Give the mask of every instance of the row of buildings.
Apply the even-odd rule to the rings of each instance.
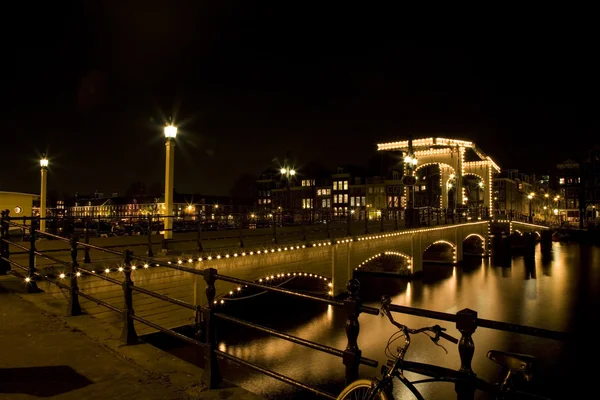
[[[489,169],[490,179],[485,179],[484,173],[465,173],[464,165],[487,162],[496,165],[469,142],[454,141],[450,139],[434,139],[424,144],[431,149],[417,154],[433,156],[444,153],[440,149],[459,145],[463,177],[458,177],[444,160],[419,165],[415,172],[416,185],[408,187],[403,184],[404,169],[403,152],[381,151],[369,166],[343,165],[332,171],[314,162],[297,168],[290,162],[267,168],[257,176],[255,198],[247,198],[175,193],[173,215],[180,220],[194,220],[235,222],[241,218],[258,221],[276,218],[286,222],[358,219],[401,218],[410,195],[416,208],[444,208],[474,217],[496,215],[558,223],[577,223],[594,221],[597,217],[596,209],[600,206],[600,149],[592,149],[586,159],[580,162],[568,160],[557,165],[553,173],[538,176],[524,173],[514,169]],[[48,215],[60,217],[114,219],[169,214],[164,208],[164,196],[105,196],[98,192],[85,196],[79,195],[49,203]],[[36,214],[36,195],[32,196],[34,206],[18,205],[7,207],[12,216]],[[451,151],[447,157],[454,157]]]

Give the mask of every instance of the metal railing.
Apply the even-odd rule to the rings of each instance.
[[[164,228],[155,224],[162,219],[176,217],[160,215],[140,216],[121,216],[111,222],[116,224],[117,220],[132,225],[139,223],[145,227],[135,236],[146,236],[146,240],[142,239],[136,243],[103,245],[102,249],[122,249],[128,247],[144,247],[147,255],[154,258],[155,252],[154,246],[160,245],[162,250],[166,251],[179,243],[195,243],[194,250],[198,252],[204,252],[208,246],[212,250],[223,250],[234,247],[243,248],[252,242],[279,244],[297,241],[305,243],[313,240],[346,236],[354,236],[371,232],[379,232],[396,231],[404,228],[398,224],[397,213],[379,217],[375,220],[363,219],[355,215],[343,216],[334,221],[327,218],[326,223],[316,224],[302,223],[283,228],[274,219],[268,228],[254,228],[251,220],[247,219],[229,231],[237,232],[237,234],[206,235],[207,225],[206,220],[182,221],[189,229],[172,239],[157,241],[156,235],[164,232]],[[109,219],[98,217],[46,217],[47,226],[52,225],[48,222],[54,221],[65,229],[53,231],[47,228],[44,237],[53,240],[75,236],[83,238],[84,244],[89,244],[91,238],[105,235],[98,229],[93,229]],[[442,225],[469,222],[468,217],[460,213],[453,214],[451,210],[424,208],[420,211],[420,226]],[[3,218],[11,222],[13,227],[21,229],[21,241],[28,241],[29,226],[39,227],[40,217],[10,217],[2,210]],[[90,246],[81,246],[84,253],[84,263],[91,263]],[[206,246],[207,241],[229,243],[229,245]],[[65,251],[60,249],[45,250],[45,253]],[[237,240],[235,246],[230,243]]]
[[[40,291],[36,281],[45,280],[68,291],[68,302],[67,315],[72,316],[80,315],[82,311],[79,302],[79,296],[122,315],[123,321],[121,340],[126,344],[133,344],[138,342],[134,321],[141,323],[184,342],[203,348],[205,361],[202,379],[209,388],[215,388],[223,380],[216,359],[220,357],[328,399],[336,399],[335,395],[245,360],[218,349],[216,340],[217,320],[225,321],[258,331],[305,347],[341,358],[346,371],[344,375],[346,384],[358,378],[358,369],[361,364],[373,367],[379,365],[376,360],[363,357],[357,342],[360,327],[358,319],[361,313],[379,315],[379,309],[363,306],[358,294],[360,286],[358,280],[352,279],[347,283],[348,295],[343,301],[311,295],[219,274],[215,268],[199,270],[181,265],[162,262],[146,256],[135,256],[131,250],[120,251],[80,242],[76,236],[69,239],[37,230],[33,227],[15,223],[4,217],[0,222],[0,274],[3,270],[25,280],[27,291],[32,293]],[[216,289],[215,282],[220,281],[294,297],[302,301],[311,301],[343,308],[346,312],[346,324],[347,346],[342,350],[298,337],[216,311],[215,304]],[[565,340],[569,337],[567,333],[479,318],[476,311],[465,309],[455,314],[444,313],[391,304],[390,311],[457,323],[456,327],[461,333],[458,349],[461,362],[460,371],[475,375],[471,367],[474,350],[473,334],[478,327],[486,328],[557,340]],[[168,268],[203,277],[206,284],[207,306],[200,306],[135,286],[131,278],[131,271],[143,267],[134,265],[136,260],[144,264]],[[134,311],[133,295],[135,291],[191,310],[195,312],[195,325],[205,333],[206,341],[201,341],[164,327],[136,315]],[[125,274],[123,281],[80,267],[77,260],[79,248],[91,249],[122,257],[123,265],[119,270]],[[123,307],[119,308],[83,292],[78,288],[78,279],[83,275],[95,277],[123,287]],[[36,250],[36,237],[48,237],[68,243],[71,257],[70,263]],[[41,257],[66,267],[68,271],[60,275],[61,280],[39,273],[35,267],[35,257]],[[9,226],[29,229],[29,247],[11,240],[8,234]],[[29,265],[23,265],[11,259],[11,245],[29,254]],[[456,391],[460,400],[473,399],[474,388],[457,383]],[[61,279],[68,279],[69,284],[62,283]]]
[[[345,369],[345,382],[349,383],[358,378],[359,364],[377,368],[378,361],[364,357],[358,346],[359,323],[358,318],[361,312],[378,316],[379,309],[363,306],[358,296],[359,286],[358,281],[354,279],[348,282],[348,296],[344,301],[316,296],[218,274],[217,270],[213,268],[198,270],[180,265],[169,264],[144,256],[135,256],[131,250],[118,251],[81,242],[74,236],[69,239],[37,230],[33,227],[12,222],[7,218],[3,218],[0,223],[0,269],[24,280],[29,293],[41,292],[36,282],[44,280],[68,291],[67,316],[79,316],[82,312],[79,301],[81,297],[122,315],[123,323],[121,338],[123,343],[129,345],[137,343],[139,339],[135,329],[134,320],[175,338],[204,349],[204,369],[202,379],[208,388],[215,388],[223,381],[217,362],[218,356],[297,387],[329,399],[336,399],[335,395],[217,349],[215,320],[221,320],[247,327],[308,348],[341,358]],[[343,308],[347,314],[346,333],[348,342],[346,348],[342,350],[295,336],[215,311],[216,280],[291,296],[303,301],[312,301]],[[132,271],[143,266],[133,265],[136,260],[148,265],[169,268],[204,277],[206,284],[207,306],[202,306],[187,302],[143,288],[135,286],[130,275]],[[155,323],[136,315],[134,311],[133,292],[137,292],[195,311],[195,325],[204,331],[207,340],[201,341]],[[80,267],[77,258],[80,247],[122,256],[123,265],[119,269],[124,275],[123,281]],[[123,307],[119,308],[84,292],[79,289],[78,280],[83,275],[98,278],[122,287],[123,291]],[[36,250],[35,244],[38,237],[49,237],[69,244],[71,263]],[[39,273],[35,266],[35,257],[41,257],[66,267],[67,271],[60,274],[59,279]],[[19,243],[11,241],[8,232],[10,226],[29,229],[29,247]],[[29,265],[23,265],[11,259],[11,245],[29,254]],[[67,279],[69,284],[62,283],[62,279]]]

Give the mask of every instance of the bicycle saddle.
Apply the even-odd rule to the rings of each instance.
[[[501,366],[512,371],[517,371],[522,372],[527,375],[531,372],[533,368],[536,361],[536,358],[532,356],[524,354],[513,353],[496,350],[490,350],[487,354],[487,358],[488,358],[496,363]]]

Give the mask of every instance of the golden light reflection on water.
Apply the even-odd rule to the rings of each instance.
[[[561,331],[568,330],[583,290],[599,289],[600,283],[581,279],[579,263],[586,262],[592,276],[600,277],[600,249],[580,250],[578,246],[554,243],[552,259],[543,259],[538,249],[535,259],[526,261],[521,257],[515,257],[510,267],[494,266],[491,258],[484,258],[480,262],[462,266],[427,265],[424,276],[411,282],[405,280],[362,276],[360,295],[366,305],[378,307],[381,294],[391,295],[395,304],[451,313],[467,308],[475,310],[481,318],[533,326]],[[243,358],[313,385],[335,383],[340,390],[345,371],[341,359],[271,337],[249,335],[247,339],[227,346],[227,351],[242,354]],[[561,353],[561,345],[554,341],[478,328],[473,337],[475,344],[475,354],[472,365],[478,376],[487,379],[497,378],[500,370],[484,356],[490,348],[532,354],[540,358],[544,365],[556,366],[556,359]],[[293,326],[284,329],[286,333],[343,350],[347,344],[345,330],[346,315],[344,309],[328,306],[319,308],[309,303],[305,307],[313,307],[312,317]],[[383,365],[386,360],[384,352],[385,342],[396,330],[386,319],[361,313],[359,343],[363,356],[376,359]],[[460,365],[457,346],[447,344],[448,356],[440,348],[432,345],[427,337],[413,337],[413,344],[407,358],[416,361],[435,364],[457,369]],[[280,398],[298,399],[305,398],[303,393],[293,397],[293,391],[286,385],[258,375],[249,375],[245,372],[239,375],[239,382],[248,389],[260,394],[281,393]],[[398,313],[395,319],[413,328],[438,323],[448,329],[448,333],[460,337],[453,324]],[[456,399],[454,389],[450,383],[419,387],[425,398]],[[295,316],[280,311],[272,313],[273,324]],[[369,377],[377,374],[376,369],[361,367],[361,376]]]

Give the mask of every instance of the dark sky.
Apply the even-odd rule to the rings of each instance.
[[[63,192],[124,191],[132,181],[164,182],[164,141],[161,128],[169,115],[180,127],[176,152],[176,191],[226,194],[240,173],[257,174],[289,150],[300,165],[316,159],[331,166],[342,163],[363,163],[374,151],[376,142],[430,134],[473,140],[502,167],[542,173],[567,157],[578,157],[599,141],[597,34],[581,17],[570,19],[566,14],[513,17],[515,13],[486,12],[478,17],[445,15],[444,19],[360,3],[356,8],[335,2],[280,2],[259,7],[251,1],[144,1],[47,2],[3,13],[2,134],[0,146],[1,169],[0,190],[39,191],[38,155],[47,150],[51,161],[49,188]]]

